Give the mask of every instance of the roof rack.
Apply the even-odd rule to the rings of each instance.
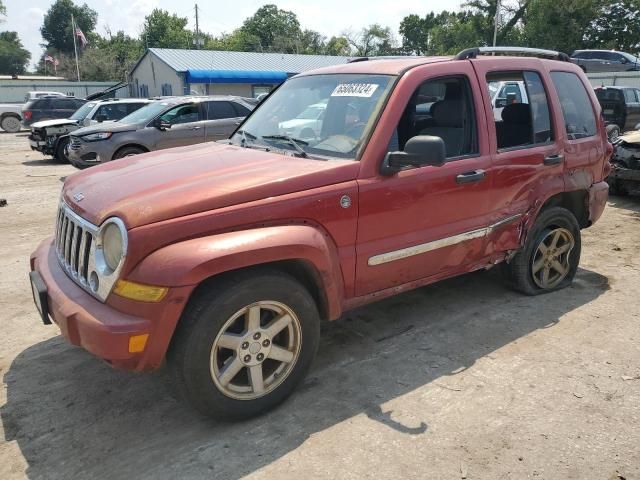
[[[391,55],[389,56],[384,56],[362,57],[357,57],[349,59],[346,63],[354,63],[358,62],[378,60],[401,59],[419,58],[419,56],[401,55]]]
[[[561,52],[551,50],[531,48],[521,47],[514,47],[504,46],[502,47],[477,47],[463,50],[454,57],[455,60],[462,60],[473,59],[480,55],[497,54],[510,54],[527,55],[537,57],[550,58],[556,60],[568,62],[570,61],[570,57],[566,54]]]

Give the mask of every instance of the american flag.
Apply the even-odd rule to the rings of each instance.
[[[60,62],[59,61],[58,59],[54,57],[53,60],[54,66],[58,66]]]
[[[55,63],[54,59],[53,57],[49,55],[45,55],[44,58],[44,62],[48,62]]]
[[[75,34],[79,39],[82,45],[82,47],[85,47],[86,46],[88,42],[86,37],[82,31],[79,27],[76,27]]]

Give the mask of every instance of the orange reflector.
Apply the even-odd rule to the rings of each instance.
[[[167,287],[154,286],[142,284],[121,279],[116,282],[113,292],[118,295],[133,300],[145,302],[159,302],[165,297],[168,291]]]
[[[129,340],[129,353],[138,353],[144,351],[149,334],[143,334],[139,335],[131,336]]]

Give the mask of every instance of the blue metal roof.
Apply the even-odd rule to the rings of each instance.
[[[250,83],[273,84],[279,84],[285,81],[288,76],[287,72],[281,71],[258,71],[236,70],[197,70],[189,69],[186,73],[186,81],[193,84],[200,83]]]

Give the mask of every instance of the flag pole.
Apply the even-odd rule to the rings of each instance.
[[[72,29],[74,48],[76,65],[77,75],[78,82],[80,82],[80,74],[79,69],[78,56],[76,38],[76,30],[74,18],[72,13],[71,20],[72,18]]]

